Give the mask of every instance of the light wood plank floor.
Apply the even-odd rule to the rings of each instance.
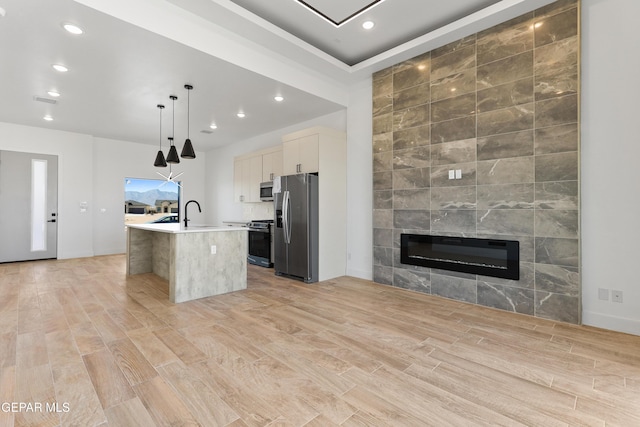
[[[346,278],[310,285],[275,277],[270,270],[250,266],[248,290],[176,305],[168,301],[168,284],[152,274],[126,277],[124,255],[82,259],[0,264],[0,426],[167,426],[172,425],[231,426],[467,426],[471,425],[536,426],[640,426],[640,337],[542,320],[382,286],[361,279]]]

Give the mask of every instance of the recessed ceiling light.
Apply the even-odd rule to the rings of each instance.
[[[367,30],[372,29],[375,25],[376,24],[372,21],[365,21],[364,23],[363,21],[362,27]]]
[[[244,112],[238,112],[237,115],[237,117],[242,118],[244,118],[246,116]]]
[[[53,120],[52,116],[48,115],[45,115],[43,118],[44,120],[49,121],[53,121]]]
[[[56,71],[63,72],[67,72],[68,70],[69,69],[65,66],[60,64],[54,64],[53,67]]]
[[[212,123],[209,127],[212,129],[217,129],[217,125],[214,123]]]
[[[65,23],[64,25],[63,23],[63,28],[68,32],[72,34],[77,35],[83,34],[84,31],[79,27],[73,24]]]
[[[52,90],[47,92],[49,96],[54,97],[59,97],[60,95],[61,94],[56,91]]]
[[[278,102],[282,102],[284,99],[285,98],[280,95],[278,95],[274,97],[274,100]]]
[[[5,9],[4,10],[1,6],[0,8],[0,17],[4,17],[5,15],[6,14]]]

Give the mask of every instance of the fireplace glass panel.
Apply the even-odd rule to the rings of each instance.
[[[401,262],[405,264],[422,266],[511,279],[519,280],[519,242],[515,241],[423,235],[401,234]]]

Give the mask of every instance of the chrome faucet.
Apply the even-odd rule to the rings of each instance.
[[[185,205],[184,212],[185,210],[184,217],[184,226],[187,227],[188,227],[188,220],[189,222],[188,215],[188,205],[193,202],[194,203],[197,205],[199,212],[202,212],[199,203],[195,200],[189,200]]]

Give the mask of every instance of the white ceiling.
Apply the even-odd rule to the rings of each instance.
[[[304,2],[332,20],[338,23],[357,13],[368,6],[373,6],[354,19],[338,27],[320,18],[297,0],[231,0],[235,3],[349,65],[353,65],[473,13],[501,0],[391,0],[379,2],[367,0],[332,1],[320,0],[308,0]],[[368,20],[375,22],[374,29],[368,30],[362,29],[362,23]]]
[[[7,12],[0,20],[0,90],[2,94],[0,121],[88,134],[99,137],[153,144],[159,144],[159,103],[164,104],[162,137],[164,147],[171,132],[171,93],[178,96],[175,106],[175,134],[177,142],[187,136],[187,92],[183,87],[186,82],[195,86],[190,95],[190,135],[197,151],[205,151],[344,109],[348,99],[346,92],[348,85],[392,64],[551,2],[546,0],[386,0],[338,29],[293,0],[123,0],[0,0],[0,7]],[[362,0],[306,1],[337,21],[372,2]],[[86,33],[77,37],[66,33],[60,25],[65,22],[77,23]],[[55,104],[35,101],[34,97],[51,98],[46,92],[53,89],[62,93]],[[360,25],[363,19],[375,20],[377,26],[366,34]],[[68,65],[70,72],[63,74],[53,71],[53,63]],[[219,127],[211,133],[204,134],[212,121]],[[248,115],[243,120],[234,116],[240,109]],[[279,104],[272,99],[278,93],[286,100]],[[49,113],[55,120],[46,123],[41,117]]]

